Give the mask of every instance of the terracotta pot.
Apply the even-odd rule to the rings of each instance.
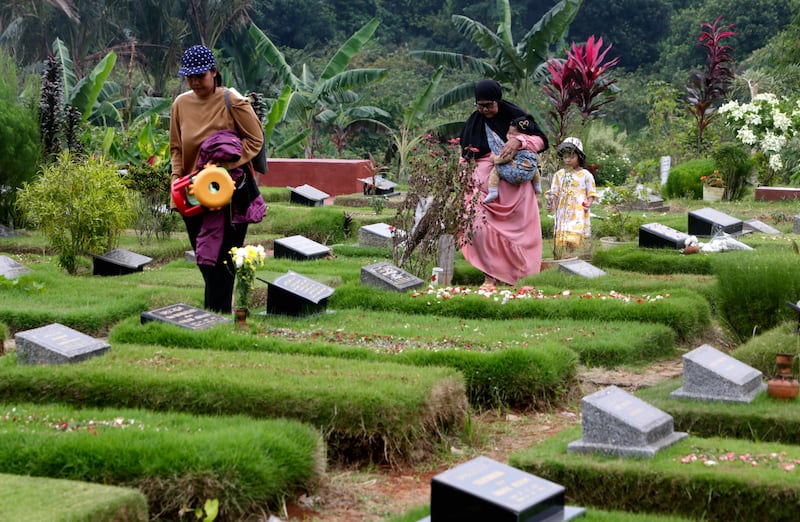
[[[247,320],[248,310],[244,308],[237,308],[235,312],[236,323],[238,327],[243,328],[247,328]]]
[[[684,254],[687,255],[695,254],[700,252],[700,247],[697,245],[691,245],[684,248]]]
[[[560,259],[548,258],[543,258],[540,267],[540,272],[554,267],[558,267],[559,264],[566,262],[574,261],[580,259],[576,256],[565,258]]]
[[[781,400],[788,400],[796,398],[800,389],[800,384],[795,378],[785,378],[780,376],[769,380],[767,384],[767,392],[770,397]]]
[[[778,368],[778,374],[767,382],[767,391],[769,396],[781,400],[787,400],[795,398],[800,390],[800,383],[793,377],[792,372],[793,354],[779,353],[776,356],[776,364]]]

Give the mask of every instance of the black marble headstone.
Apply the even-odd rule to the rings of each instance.
[[[282,258],[287,258],[301,261],[319,259],[327,257],[330,253],[330,249],[326,246],[300,235],[296,235],[275,240],[273,247],[273,256],[275,259]]]
[[[666,248],[679,250],[685,248],[685,242],[689,235],[662,224],[658,223],[650,223],[639,226],[639,247],[648,248]]]
[[[565,487],[491,459],[481,456],[434,476],[431,483],[431,522],[489,521],[494,522],[529,522],[560,521],[569,519],[564,503]]]
[[[406,271],[387,262],[381,262],[367,266],[361,268],[361,276],[360,281],[362,285],[370,286],[385,290],[404,292],[422,287],[425,283],[425,281],[414,275],[407,272]]]
[[[33,272],[32,270],[24,265],[6,256],[0,256],[0,277],[4,277],[9,280],[15,279],[22,275]]]
[[[327,303],[327,298],[334,293],[334,289],[316,281],[289,270],[285,275],[279,277],[271,282],[258,278],[268,284],[266,310],[267,314],[300,316],[314,314],[325,310]]]
[[[115,276],[128,274],[143,271],[143,267],[152,261],[152,258],[122,249],[114,249],[102,255],[93,255],[93,275],[108,276]]]
[[[365,178],[358,178],[363,184],[363,191],[364,195],[391,195],[395,193],[396,183],[386,179],[380,175],[376,175]]]
[[[192,330],[203,330],[224,322],[230,322],[230,319],[206,310],[201,309],[181,303],[179,303],[140,313],[140,323],[143,324],[152,321],[164,322]]]
[[[307,184],[306,184],[293,188],[289,187],[291,192],[290,198],[290,202],[314,207],[323,206],[325,199],[329,198],[330,195]]]
[[[743,229],[743,221],[709,207],[689,212],[688,217],[688,232],[690,235],[703,236],[711,236],[720,231],[733,235],[741,233]]]
[[[18,364],[53,364],[76,363],[104,354],[110,349],[110,345],[102,340],[96,339],[71,328],[57,323],[54,323],[43,327],[16,333],[15,340]]]

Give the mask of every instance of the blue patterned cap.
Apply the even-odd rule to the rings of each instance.
[[[200,45],[195,45],[186,50],[183,55],[181,61],[181,66],[177,74],[182,77],[204,73],[216,67],[216,63],[212,51],[207,47]]]

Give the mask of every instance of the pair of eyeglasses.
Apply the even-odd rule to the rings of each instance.
[[[495,102],[492,101],[488,102],[476,103],[475,105],[479,110],[483,110],[490,109],[494,106]]]

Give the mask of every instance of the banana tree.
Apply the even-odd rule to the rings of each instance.
[[[532,99],[537,91],[549,48],[561,39],[582,5],[582,0],[561,0],[554,6],[515,44],[513,38],[511,24],[511,10],[509,0],[496,0],[500,18],[496,33],[477,21],[461,15],[453,15],[452,19],[459,32],[470,39],[486,54],[485,58],[470,56],[459,53],[436,51],[412,51],[412,56],[434,65],[440,65],[473,72],[483,77],[492,78],[505,85],[511,86],[513,100],[533,112],[527,101]],[[453,88],[440,96],[431,107],[438,109],[470,99],[474,94],[472,81]]]
[[[351,90],[367,86],[384,78],[388,74],[385,69],[370,68],[346,70],[352,59],[372,37],[380,22],[376,19],[372,19],[355,33],[339,48],[318,77],[312,73],[307,64],[302,65],[300,74],[296,75],[283,54],[271,40],[255,25],[251,25],[250,34],[256,42],[256,50],[275,70],[284,87],[289,87],[291,92],[285,111],[285,118],[297,120],[305,130],[309,131],[306,138],[304,155],[308,158],[312,157],[319,146],[320,127],[324,122],[320,117],[327,110],[343,104],[347,105],[357,98]]]

